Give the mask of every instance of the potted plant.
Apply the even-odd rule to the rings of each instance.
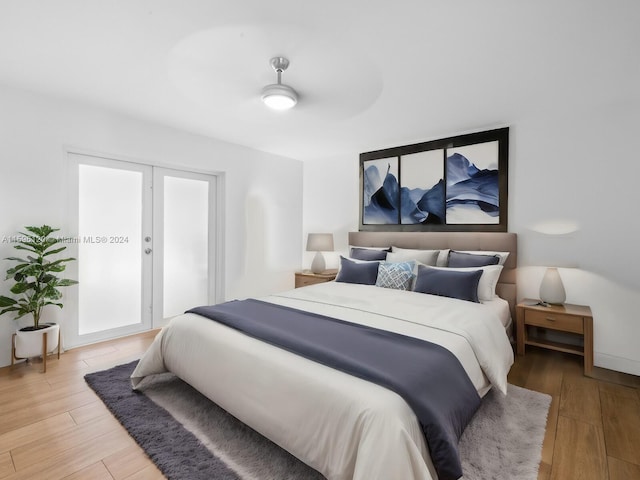
[[[60,239],[49,236],[58,230],[45,225],[40,227],[30,226],[24,228],[30,233],[21,232],[15,249],[27,252],[26,257],[11,257],[5,258],[17,263],[6,271],[6,280],[12,279],[14,283],[10,290],[17,298],[0,295],[0,315],[14,311],[16,320],[28,315],[32,316],[33,324],[19,329],[13,337],[12,360],[43,355],[46,363],[46,353],[51,352],[59,345],[59,324],[41,322],[44,307],[48,305],[64,307],[60,301],[62,294],[59,288],[77,284],[75,280],[60,278],[56,275],[65,270],[67,262],[75,260],[74,258],[59,258],[54,260],[52,256],[64,251],[67,247],[59,243]],[[46,331],[46,345],[43,349],[43,335]]]

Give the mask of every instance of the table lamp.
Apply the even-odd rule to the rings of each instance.
[[[566,299],[566,294],[563,283],[557,268],[553,267],[548,267],[541,282],[539,295],[541,300],[547,303],[552,304],[560,305],[564,303]]]
[[[311,265],[311,271],[316,274],[321,273],[326,269],[326,265],[324,257],[322,253],[324,251],[334,251],[333,234],[329,233],[309,233],[308,236],[306,248],[307,251],[315,251],[316,254]]]

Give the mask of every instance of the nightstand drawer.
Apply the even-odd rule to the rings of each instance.
[[[295,288],[333,281],[336,277],[337,273],[337,268],[332,270],[326,270],[323,272],[318,274],[314,274],[309,271],[303,271],[295,273]]]
[[[295,283],[296,288],[320,283],[324,283],[328,281],[326,278],[319,277],[315,277],[304,275],[296,276]]]
[[[569,332],[578,333],[583,333],[584,331],[583,317],[551,312],[545,312],[533,310],[527,310],[525,313],[525,324],[530,325]]]

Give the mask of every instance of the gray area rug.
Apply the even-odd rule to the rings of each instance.
[[[145,381],[142,394],[131,390],[129,377],[137,361],[85,376],[86,381],[165,475],[171,480],[316,480],[324,477],[220,408],[187,384],[170,374],[158,375]],[[491,390],[484,399],[481,406],[461,438],[460,449],[465,480],[536,480],[551,396],[509,385],[507,397]]]

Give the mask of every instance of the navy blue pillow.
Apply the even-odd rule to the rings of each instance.
[[[379,263],[377,261],[358,263],[341,256],[340,259],[341,265],[340,270],[335,280],[337,282],[352,283],[370,285],[375,285],[377,280]]]
[[[449,253],[448,262],[448,266],[454,268],[479,267],[498,264],[500,260],[499,256],[493,255],[469,254],[471,253],[458,252],[451,250]]]
[[[389,250],[388,249],[382,250],[375,249],[355,248],[356,247],[350,249],[350,257],[359,260],[367,261],[386,260],[386,257]]]
[[[419,265],[417,277],[414,287],[414,291],[422,293],[444,296],[479,303],[478,294],[478,285],[483,272],[480,270],[467,272],[442,270]]]

